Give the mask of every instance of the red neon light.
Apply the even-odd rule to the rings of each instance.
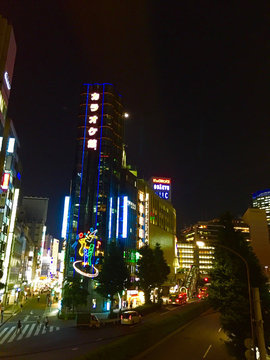
[[[4,173],[3,179],[1,187],[3,188],[1,189],[8,189],[10,177],[10,174],[8,173]]]
[[[156,179],[158,178],[153,178],[153,183],[157,183],[170,184],[171,182],[171,180],[170,179],[160,178]]]

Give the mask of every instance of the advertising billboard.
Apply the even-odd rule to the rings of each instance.
[[[151,185],[152,187],[155,192],[156,195],[165,200],[171,201],[171,179],[169,178],[157,177],[153,177],[150,179]]]

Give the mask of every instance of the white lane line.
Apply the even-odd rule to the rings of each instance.
[[[4,342],[7,338],[12,332],[15,328],[16,327],[12,327],[5,335],[1,340],[0,343],[1,344],[5,343]]]
[[[8,342],[8,343],[13,341],[13,340],[16,336],[17,335],[16,330],[14,332],[7,342]]]
[[[36,325],[34,324],[32,324],[32,325],[28,332],[26,336],[26,338],[30,337]]]
[[[159,315],[162,316],[170,312],[169,310],[168,312],[166,312]]]
[[[22,332],[17,339],[18,340],[22,339],[22,338],[29,326],[30,325],[25,325],[23,328]]]
[[[222,328],[221,326],[220,329],[219,328],[218,332],[221,332]]]
[[[1,337],[8,329],[8,327],[7,327],[1,331],[0,336]]]
[[[213,345],[209,345],[209,346],[206,352],[203,357],[204,359],[206,357],[209,351],[212,346]]]
[[[42,327],[41,325],[37,325],[37,326],[34,336],[38,335],[38,334],[40,331]]]

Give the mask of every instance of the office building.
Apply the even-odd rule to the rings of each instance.
[[[264,209],[266,213],[266,216],[268,225],[270,225],[270,189],[267,189],[259,191],[253,193],[252,196],[253,207],[255,208]]]

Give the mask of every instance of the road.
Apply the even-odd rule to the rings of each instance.
[[[50,309],[46,308],[46,300],[44,294],[38,303],[36,299],[31,300],[23,309],[22,311],[15,316],[10,321],[0,328],[0,359],[9,359],[32,360],[47,360],[48,356],[52,360],[60,360],[58,359],[72,360],[84,355],[97,348],[113,341],[135,331],[139,331],[140,327],[147,322],[155,323],[175,313],[186,311],[187,307],[191,307],[196,306],[196,302],[180,307],[169,306],[158,313],[152,314],[144,318],[141,324],[137,324],[133,326],[122,326],[118,324],[114,325],[113,324],[107,325],[98,329],[77,329],[74,325],[74,321],[65,321],[58,319],[56,315],[58,309]],[[44,325],[37,327],[36,320],[39,315],[44,319],[47,315],[50,321],[48,329],[45,329]],[[23,323],[22,334],[16,334],[16,326],[19,318]],[[198,340],[193,336],[193,342]],[[186,357],[196,360],[194,357]],[[218,359],[223,360],[223,358]]]
[[[219,324],[219,314],[212,310],[197,318],[177,331],[173,334],[162,341],[151,349],[137,357],[133,360],[149,360],[156,359],[154,360],[174,359],[172,358],[179,359],[179,358],[196,360],[202,359],[209,360],[230,360],[224,347],[224,344],[221,339],[225,340],[226,336],[222,331]]]

